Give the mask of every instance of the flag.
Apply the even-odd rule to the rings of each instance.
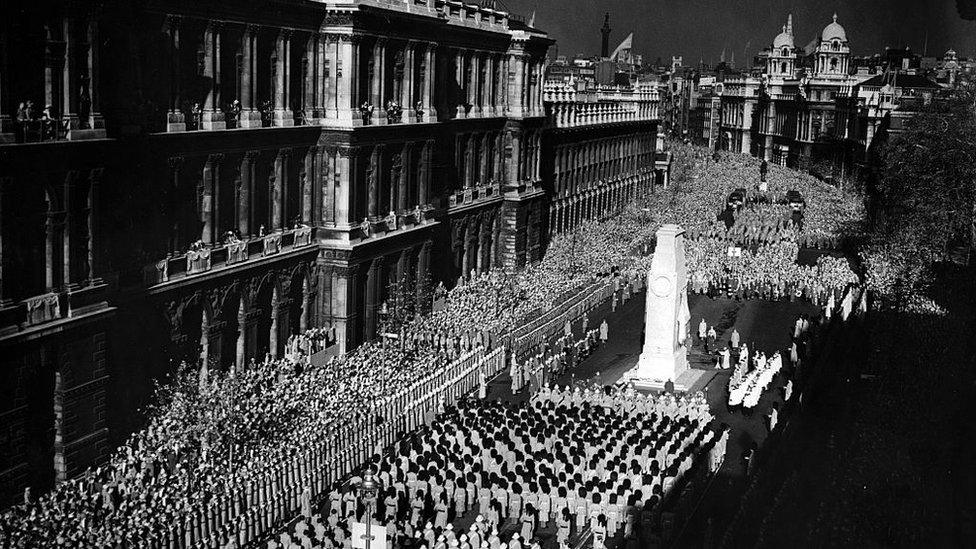
[[[633,32],[631,32],[617,47],[613,52],[610,57],[611,60],[616,60],[621,52],[625,50],[631,50],[632,46]]]
[[[534,27],[536,14],[535,10],[534,10],[531,15],[530,20],[528,24],[529,27]]]

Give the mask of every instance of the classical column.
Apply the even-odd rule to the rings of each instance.
[[[359,266],[348,266],[336,267],[332,268],[332,317],[337,337],[338,351],[344,354],[353,348],[358,340],[357,324],[359,315],[357,297],[359,282]]]
[[[495,92],[496,88],[496,79],[495,74],[497,70],[497,60],[495,54],[488,54],[485,60],[484,97],[482,109],[483,116],[497,116]]]
[[[379,144],[374,146],[370,159],[370,166],[367,175],[367,190],[368,194],[367,211],[367,216],[372,220],[378,219],[380,215],[378,211],[379,201],[379,188],[382,182],[385,145]]]
[[[87,283],[94,284],[97,279],[96,266],[96,254],[95,250],[96,242],[96,228],[98,196],[98,192],[103,174],[103,168],[97,168],[89,171],[89,185],[85,211],[86,228],[87,236],[86,251]],[[0,246],[0,258],[2,258],[2,246]],[[0,300],[2,300],[2,288],[0,288]],[[2,272],[0,272],[0,277],[2,277]]]
[[[481,69],[479,76],[480,77],[481,111],[482,116],[494,116],[494,111],[491,100],[492,76],[492,71],[491,54],[486,53],[482,56],[480,61]]]
[[[273,125],[278,126],[294,126],[294,116],[290,108],[290,45],[291,29],[281,29],[276,37],[275,50],[272,67],[273,77],[272,81],[274,92],[274,112]]]
[[[499,57],[501,68],[498,75],[499,80],[498,93],[498,99],[501,110],[500,114],[507,114],[510,110],[510,103],[509,99],[510,89],[510,56],[504,54]]]
[[[424,142],[419,164],[418,193],[418,202],[422,209],[426,209],[429,201],[430,184],[430,180],[432,173],[432,168],[431,163],[434,144],[434,140],[431,139]]]
[[[776,109],[776,105],[775,101],[770,100],[768,104],[766,132],[767,134],[765,138],[763,158],[768,162],[772,160],[772,155],[774,138],[776,131],[776,120],[777,116]]]
[[[477,228],[477,235],[476,235],[478,243],[475,268],[478,273],[484,272],[484,260],[486,245],[486,233],[484,225],[487,223],[483,218]]]
[[[417,307],[419,311],[426,313],[431,304],[427,292],[428,274],[432,244],[429,241],[424,243],[418,253],[416,278],[417,282],[416,286],[417,296]]]
[[[399,214],[406,214],[408,210],[409,179],[413,144],[409,142],[404,144],[400,152],[400,164],[401,164],[398,182],[396,209]]]
[[[436,81],[436,53],[437,43],[428,43],[424,50],[425,60],[422,98],[424,115],[424,121],[432,122],[437,120],[437,111],[433,104],[433,92]]]
[[[535,133],[534,141],[535,145],[534,154],[534,181],[541,181],[541,132],[537,130]]]
[[[437,121],[437,111],[432,103],[436,72],[437,57],[436,54],[437,44],[432,43],[428,43],[417,47],[422,50],[423,60],[420,69],[420,85],[419,87],[420,97],[419,101],[422,114],[421,117],[424,122],[433,122]]]
[[[467,113],[465,105],[468,91],[466,79],[465,52],[461,49],[457,49],[455,55],[455,78],[458,88],[458,92],[456,112],[456,118],[465,118]]]
[[[316,48],[315,86],[316,92],[314,104],[316,116],[320,121],[327,117],[327,107],[329,103],[330,85],[333,80],[331,73],[334,64],[333,43],[325,34],[319,34],[316,39]]]
[[[258,35],[257,27],[250,25],[246,25],[243,33],[241,47],[241,64],[239,78],[241,111],[238,122],[238,127],[245,128],[262,127],[261,114],[256,106],[258,78],[257,77],[258,49],[257,45]]]
[[[61,102],[61,113],[64,124],[69,131],[81,129],[80,121],[78,113],[78,96],[77,59],[77,43],[74,31],[75,21],[69,17],[65,17],[61,20],[63,47],[63,57],[59,64],[62,71],[60,96]],[[57,108],[57,102],[48,100],[48,104]]]
[[[242,239],[246,239],[250,236],[254,213],[252,205],[252,201],[254,185],[254,162],[256,157],[259,153],[256,151],[246,151],[243,156],[240,167],[240,173],[239,186],[237,196],[238,225],[237,229],[240,234]]]
[[[386,60],[386,38],[377,38],[373,50],[371,82],[372,96],[372,104],[374,108],[373,115],[371,123],[378,125],[386,124],[385,86],[386,78],[385,70]]]
[[[303,224],[309,225],[313,224],[313,204],[315,204],[313,197],[316,180],[315,176],[318,163],[318,147],[312,144],[307,151],[304,160],[304,168],[300,183],[301,185],[301,220]]]
[[[465,189],[471,187],[474,182],[474,168],[475,158],[474,154],[477,141],[476,134],[472,133],[467,135],[464,157],[464,178],[463,185]]]
[[[202,192],[200,206],[200,220],[203,226],[200,238],[206,246],[213,245],[218,243],[220,239],[218,234],[219,228],[219,212],[217,206],[219,202],[220,164],[223,158],[223,154],[211,154],[208,158],[203,170]]]
[[[100,103],[99,74],[100,70],[99,57],[99,44],[98,21],[94,17],[87,20],[87,40],[86,49],[87,77],[82,84],[81,114],[86,115],[88,119],[81,122],[90,130],[104,130],[104,119],[100,111]]]
[[[376,337],[377,324],[376,319],[377,300],[382,290],[381,284],[382,274],[382,257],[372,260],[367,274],[366,289],[365,318],[365,339],[369,340]]]
[[[362,118],[360,114],[358,72],[361,36],[356,35],[334,35],[337,52],[334,83],[335,113],[334,118],[338,120],[340,125],[347,126],[357,126],[362,125]],[[332,103],[329,110],[333,110]]]
[[[491,161],[490,157],[492,137],[489,132],[485,132],[481,135],[480,154],[480,162],[478,178],[478,182],[481,186],[487,184],[490,179],[491,167]]]
[[[179,156],[167,158],[167,166],[170,170],[168,183],[166,191],[167,197],[167,210],[171,216],[175,217],[179,215],[179,209],[176,203],[179,199],[175,197],[180,192],[180,181],[182,165],[185,157]],[[167,253],[176,254],[182,245],[181,228],[178,219],[175,222],[171,223],[167,240]]]
[[[338,178],[337,157],[338,148],[335,146],[325,146],[323,151],[322,168],[322,175],[321,210],[320,223],[325,224],[334,224],[336,221],[336,214]]]
[[[283,228],[285,223],[283,207],[284,205],[284,194],[283,190],[286,183],[284,177],[287,160],[285,149],[280,149],[275,158],[269,183],[270,191],[271,223],[270,232],[274,232]]]
[[[277,358],[279,345],[278,343],[279,323],[280,316],[279,311],[280,307],[279,303],[280,297],[276,288],[273,288],[270,306],[271,310],[271,323],[269,331],[269,353],[272,358]]]
[[[224,113],[220,108],[220,57],[220,37],[221,23],[214,21],[210,21],[205,30],[203,36],[204,57],[203,74],[204,79],[209,79],[207,92],[203,108],[202,119],[202,129],[209,130],[225,129]]]
[[[470,256],[471,228],[472,224],[469,219],[463,227],[461,232],[462,244],[463,249],[461,271],[462,269],[462,277],[467,281],[470,270]]]
[[[52,210],[53,206],[49,198],[48,209],[45,216],[45,288],[47,292],[53,291],[55,285],[54,274],[54,261],[55,253],[54,246],[56,226],[56,220],[58,213]]]
[[[355,169],[357,161],[357,148],[344,146],[337,149],[335,181],[335,224],[346,229],[359,220],[353,218],[355,214],[354,202],[356,198],[354,191],[355,175]]]
[[[508,165],[507,184],[513,186],[519,186],[521,178],[521,149],[520,145],[521,137],[521,131],[512,128],[509,132],[509,138],[511,150],[510,159]]]
[[[77,190],[78,171],[73,170],[69,170],[65,178],[62,204],[63,210],[63,216],[61,217],[62,271],[62,287],[67,288],[72,281],[71,276],[72,264],[71,257],[72,235],[72,218],[71,213],[73,200]]]
[[[401,96],[399,100],[402,108],[402,121],[411,123],[416,121],[416,112],[413,91],[414,86],[413,79],[415,68],[416,43],[412,41],[408,41],[404,47],[403,70],[403,74],[401,82]]]
[[[524,57],[520,54],[514,54],[510,56],[511,62],[514,66],[514,72],[515,78],[514,85],[509,94],[509,111],[512,116],[520,118],[524,115],[524,105],[523,101],[524,95]]]
[[[471,53],[470,60],[470,65],[468,69],[468,86],[467,102],[470,106],[468,117],[477,117],[481,116],[481,73],[482,61],[480,52],[475,51]]]
[[[318,91],[320,80],[318,71],[319,67],[319,60],[318,33],[311,33],[306,40],[304,55],[302,59],[303,85],[301,106],[304,112],[304,117],[310,124],[318,124],[320,116],[318,99],[319,95]]]

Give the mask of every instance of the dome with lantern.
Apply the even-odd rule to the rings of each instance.
[[[846,42],[847,38],[845,29],[837,21],[838,18],[836,12],[833,15],[833,21],[825,27],[822,33],[822,41],[826,42],[830,42],[834,40],[839,40],[842,42]]]
[[[782,32],[775,37],[773,43],[773,50],[779,50],[785,47],[791,49],[795,47],[792,23],[792,15],[790,14],[786,25],[782,28]]]

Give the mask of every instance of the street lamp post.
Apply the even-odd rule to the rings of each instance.
[[[366,472],[361,480],[350,483],[350,489],[354,490],[358,499],[363,501],[366,507],[366,520],[365,549],[370,549],[372,537],[372,530],[373,516],[375,505],[379,495],[383,488],[383,482],[371,472]]]

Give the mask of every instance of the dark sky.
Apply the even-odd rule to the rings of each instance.
[[[770,44],[792,11],[797,45],[801,47],[819,35],[835,11],[846,31],[855,55],[866,55],[883,51],[883,47],[907,45],[921,53],[928,32],[928,54],[941,56],[947,49],[953,48],[962,56],[971,57],[976,51],[976,23],[962,20],[957,14],[955,0],[501,0],[510,10],[528,17],[536,10],[536,26],[548,32],[557,42],[559,55],[598,54],[603,14],[609,10],[611,17],[610,51],[630,32],[634,32],[634,51],[652,60],[659,56],[667,60],[672,55],[683,55],[686,65],[698,63],[699,58],[717,63],[724,47],[734,51],[737,66],[742,66],[744,52],[748,52],[748,60],[760,49]]]

